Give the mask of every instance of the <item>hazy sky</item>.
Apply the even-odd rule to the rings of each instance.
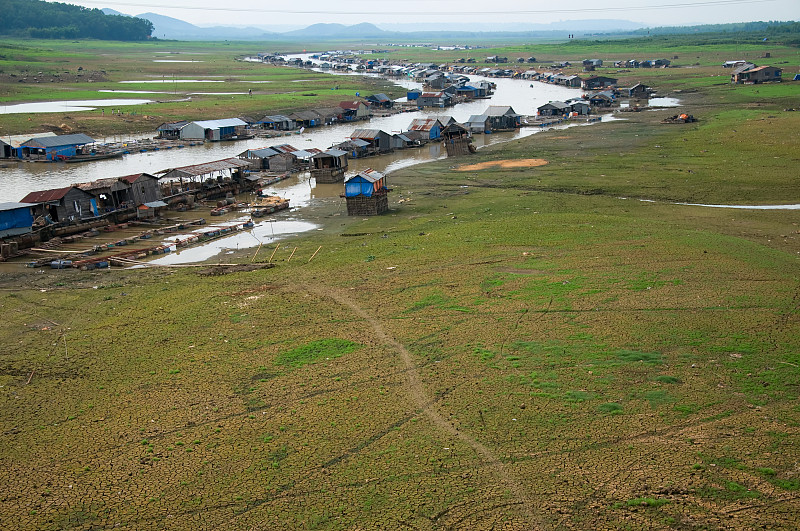
[[[152,12],[199,24],[272,25],[286,24],[304,26],[319,22],[336,22],[346,24],[369,22],[376,24],[426,22],[490,23],[494,22],[547,23],[564,20],[595,19],[620,19],[643,23],[648,26],[685,25],[766,20],[800,20],[800,0],[613,0],[609,2],[593,0],[572,0],[557,2],[550,0],[352,0],[319,0],[287,1],[239,0],[235,2],[223,2],[208,0],[80,0],[60,0],[64,2],[96,8],[108,7],[127,14]]]

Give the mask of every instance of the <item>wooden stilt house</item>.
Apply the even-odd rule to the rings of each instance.
[[[460,124],[456,123],[452,123],[442,129],[441,135],[448,157],[467,155],[475,151],[471,144],[472,140],[468,130]]]
[[[380,214],[388,210],[388,191],[385,176],[381,173],[371,169],[367,169],[348,178],[345,182],[345,196],[347,205],[348,215],[355,216],[368,216]]]
[[[348,167],[348,161],[347,152],[337,149],[330,149],[327,151],[316,154],[311,157],[311,176],[315,178],[317,183],[335,183],[344,179],[344,175]]]

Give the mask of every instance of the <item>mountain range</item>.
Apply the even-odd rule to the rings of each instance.
[[[438,24],[425,23],[415,24],[389,24],[387,30],[370,23],[348,25],[333,23],[317,23],[301,29],[278,32],[255,26],[218,26],[202,27],[174,18],[149,12],[135,16],[152,22],[155,28],[152,35],[160,39],[189,40],[233,40],[288,41],[313,39],[317,41],[334,40],[397,40],[404,39],[429,40],[436,37],[453,39],[485,36],[489,33],[508,36],[553,37],[564,37],[569,33],[588,33],[618,31],[632,31],[644,25],[624,20],[591,20],[569,21],[547,24],[500,24],[488,25]],[[106,7],[103,12],[108,15],[130,16]]]

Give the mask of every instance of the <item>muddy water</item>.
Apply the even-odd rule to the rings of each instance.
[[[141,172],[154,173],[164,169],[233,157],[245,150],[283,143],[288,143],[299,149],[314,147],[322,149],[343,141],[358,127],[377,128],[391,133],[405,131],[414,118],[438,114],[449,114],[459,121],[464,121],[474,114],[481,114],[490,105],[511,105],[519,114],[535,114],[537,107],[552,100],[561,100],[580,95],[579,90],[538,83],[507,79],[493,79],[498,89],[491,99],[474,101],[445,109],[431,109],[374,118],[367,122],[337,124],[333,126],[307,129],[303,134],[270,139],[252,139],[248,141],[211,143],[189,148],[133,153],[119,159],[112,159],[83,164],[42,164],[2,161],[10,167],[0,168],[0,201],[18,201],[32,191],[61,187],[102,178],[128,175]],[[368,159],[368,166],[380,171],[388,171],[412,164],[443,157],[438,145],[415,150],[401,151],[391,155]],[[474,143],[478,146],[536,133],[539,128],[524,128],[516,132],[487,135],[476,135]],[[409,81],[402,81],[404,88],[417,88],[419,84]],[[363,167],[360,161],[353,161],[353,170]],[[477,80],[482,78],[471,76]]]
[[[211,143],[193,147],[130,154],[121,159],[113,159],[84,164],[40,164],[2,161],[9,166],[0,169],[0,201],[17,201],[31,191],[61,187],[101,178],[127,175],[141,172],[154,173],[164,169],[232,157],[248,149],[289,142],[298,149],[314,147],[323,149],[346,139],[355,128],[376,128],[392,133],[406,131],[412,119],[439,114],[452,116],[459,121],[465,121],[472,115],[483,113],[489,105],[510,105],[520,114],[533,115],[539,106],[552,100],[562,100],[578,96],[579,90],[539,83],[507,79],[491,79],[498,87],[491,99],[474,101],[445,109],[431,109],[375,118],[367,122],[337,124],[333,126],[308,129],[304,133],[269,139],[254,139],[238,142]],[[161,257],[157,263],[186,263],[206,260],[228,250],[252,247],[315,228],[314,224],[302,219],[302,208],[314,201],[340,197],[342,184],[317,184],[307,172],[268,187],[268,192],[290,199],[293,211],[280,213],[272,218],[258,221],[254,229]],[[445,157],[441,144],[435,143],[423,147],[404,150],[382,156],[350,161],[350,170],[355,172],[368,167],[385,172]],[[479,147],[537,133],[540,128],[524,128],[515,132],[474,136],[475,146]],[[407,89],[421,88],[420,84],[405,79],[395,82]],[[342,73],[328,72],[337,75],[365,75],[356,72]],[[154,84],[176,80],[153,80]],[[475,81],[485,79],[478,76],[469,76]]]

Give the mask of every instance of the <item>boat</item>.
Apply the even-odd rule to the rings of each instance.
[[[289,208],[289,199],[282,198],[277,196],[265,196],[258,199],[258,200],[250,205],[251,209],[251,217],[262,217],[275,212]]]

